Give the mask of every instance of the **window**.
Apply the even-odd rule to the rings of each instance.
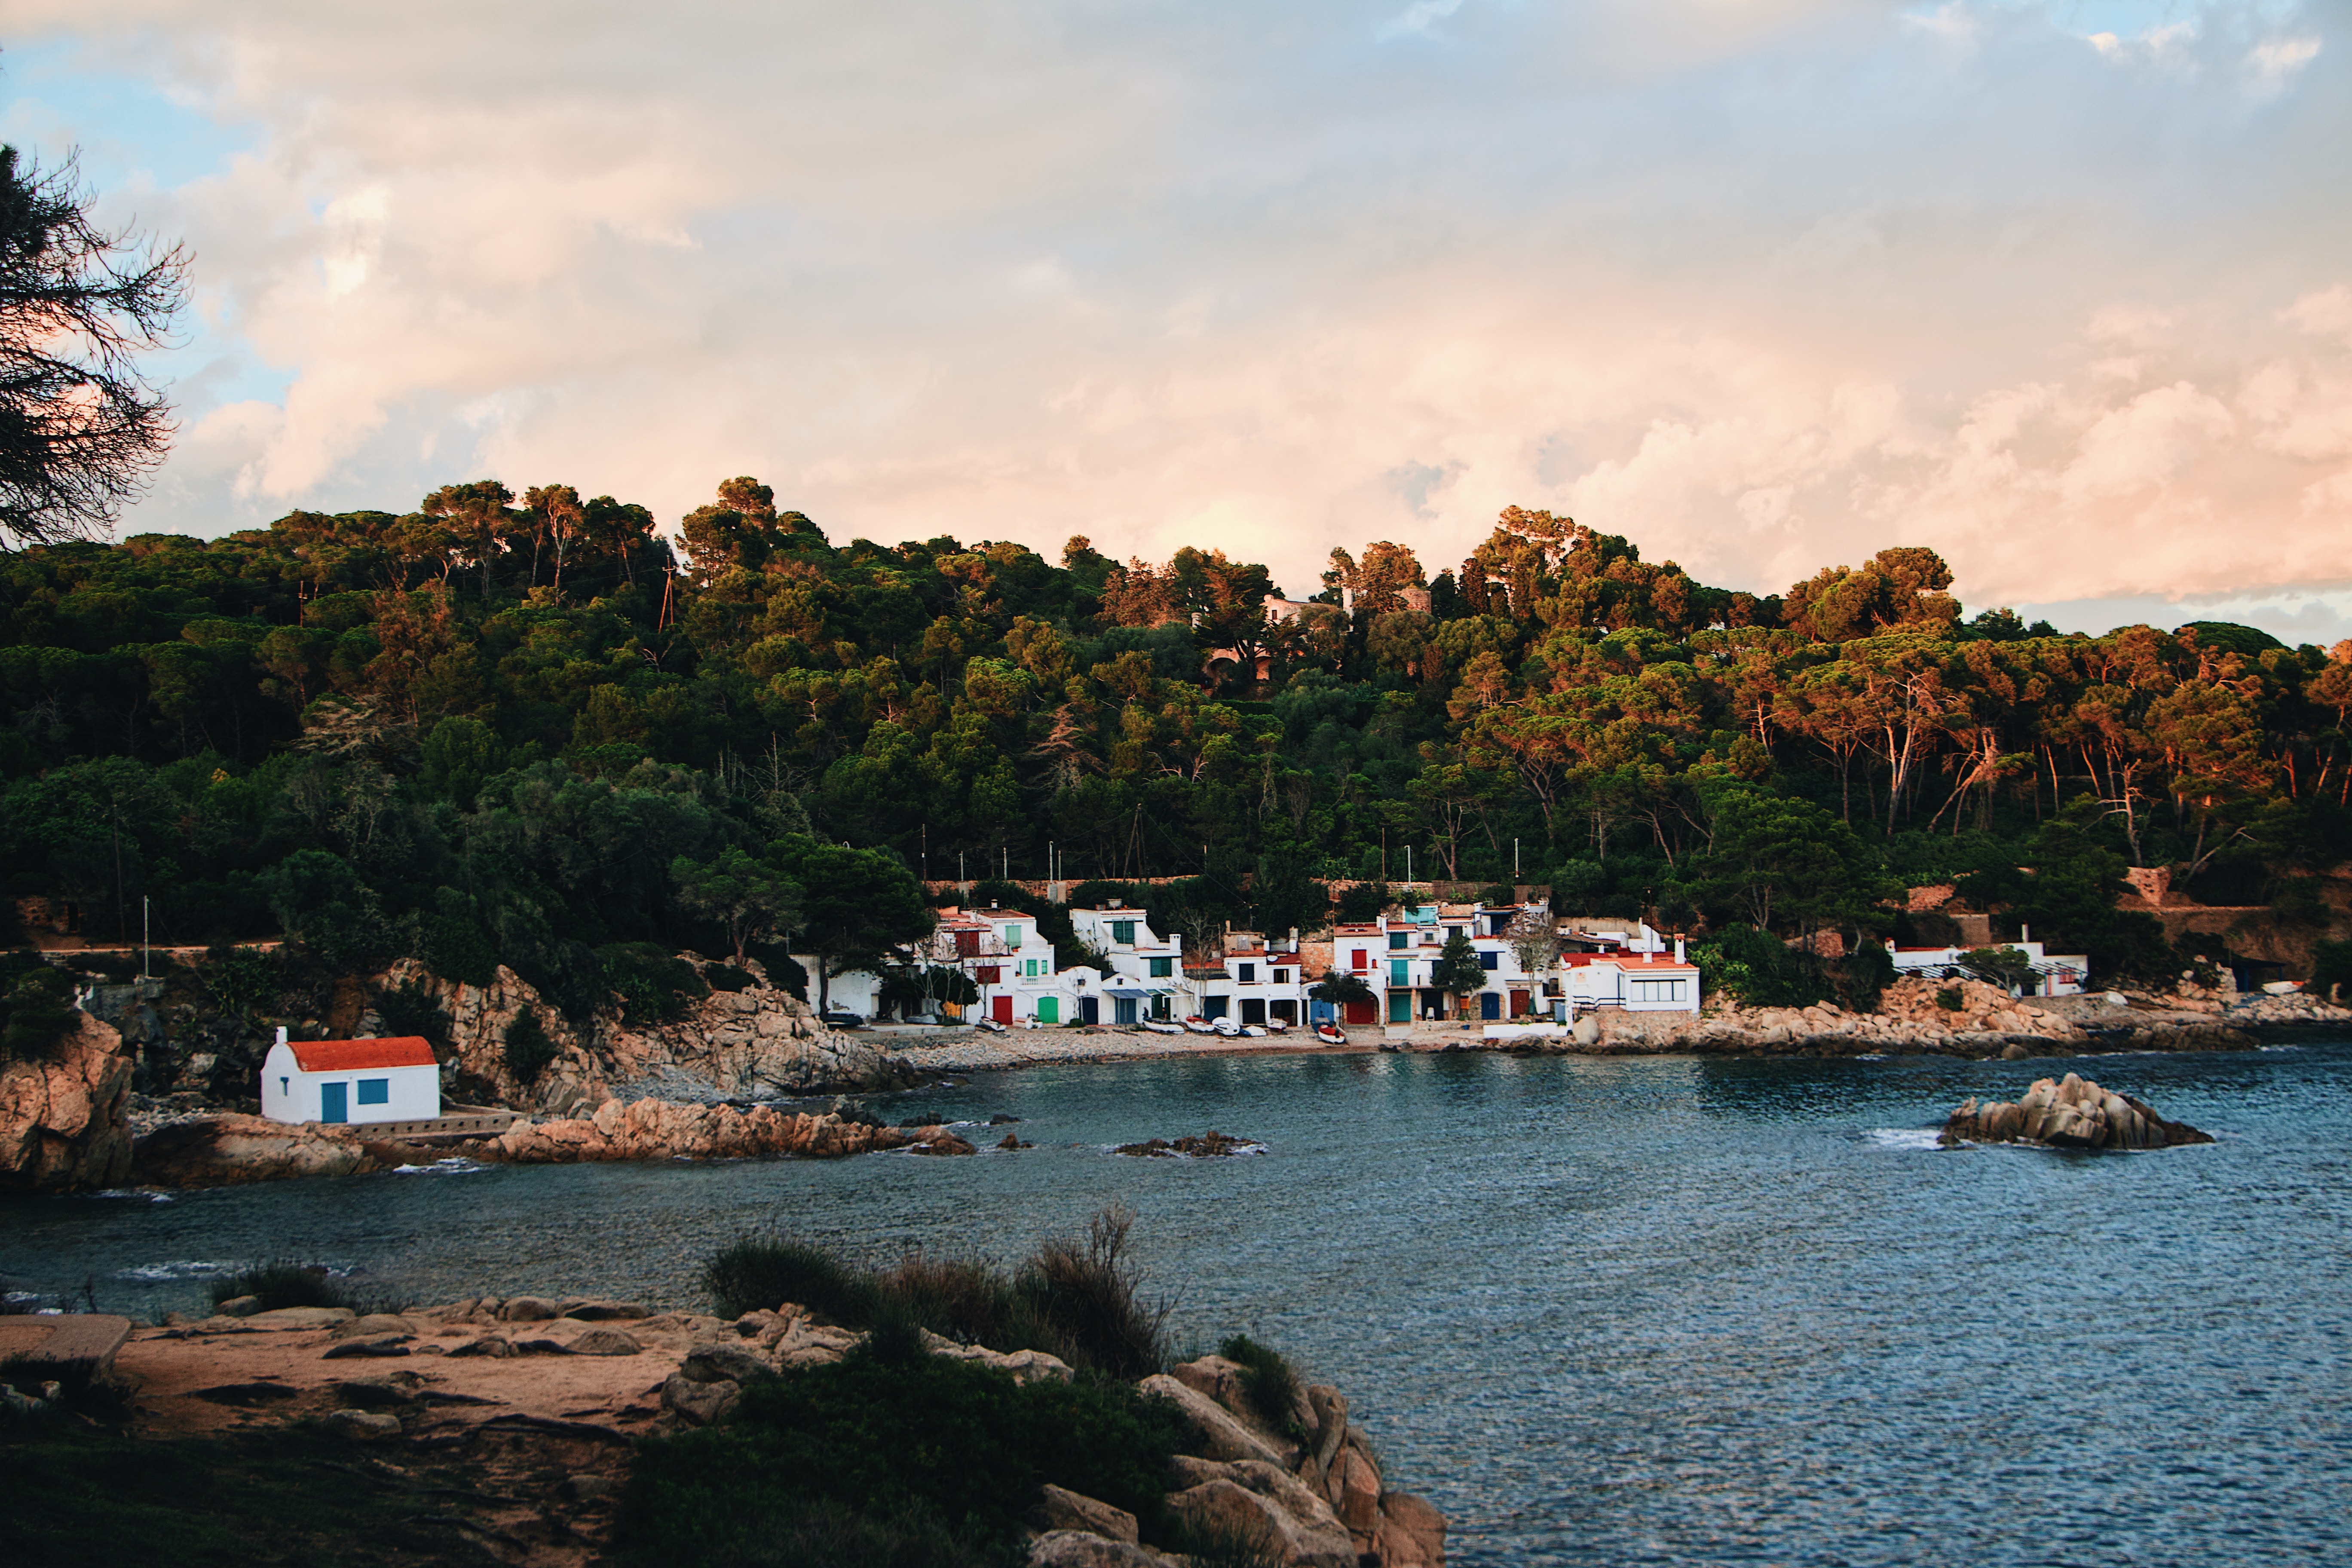
[[[1022,928],[1017,925],[1007,925],[1002,928],[1003,944],[1010,950],[1017,951],[1023,944]]]
[[[1404,987],[1410,985],[1410,964],[1408,961],[1395,960],[1390,963],[1390,984],[1393,987]]]
[[[357,1080],[356,1102],[362,1105],[376,1104],[389,1104],[389,1079],[363,1079]]]
[[[1363,972],[1369,970],[1370,954],[1370,949],[1360,948],[1350,949],[1349,958],[1351,970],[1358,972]]]
[[[1117,921],[1110,923],[1112,939],[1115,943],[1131,945],[1135,942],[1136,921]]]
[[[976,983],[982,984],[996,984],[1002,982],[1002,966],[989,965],[976,967],[974,973]]]
[[[1256,977],[1256,964],[1253,963],[1243,963],[1238,966],[1239,972],[1238,979],[1244,984],[1255,984]]]
[[[1464,934],[1464,928],[1448,926],[1446,930],[1446,935],[1448,940],[1455,936]]]
[[[1630,1000],[1636,1002],[1660,1003],[1685,1000],[1684,988],[1685,982],[1680,979],[1635,979],[1629,982]]]
[[[1484,951],[1478,954],[1482,969],[1489,973],[1498,971],[1500,955],[1498,951]]]
[[[1391,951],[1398,951],[1407,949],[1412,934],[1406,931],[1393,931],[1389,934],[1389,945]]]
[[[1284,984],[1288,983],[1290,973],[1286,970],[1277,968],[1273,971],[1271,977],[1273,983],[1276,984]]]
[[[1149,960],[1149,973],[1150,978],[1167,978],[1171,976],[1173,961],[1171,957],[1153,957]]]

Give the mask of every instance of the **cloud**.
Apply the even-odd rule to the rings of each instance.
[[[1958,1],[1905,17],[1862,0],[1607,0],[1569,8],[1339,4],[1123,8],[996,0],[964,8],[868,4],[338,7],[236,0],[195,11],[151,0],[25,0],[17,28],[42,50],[40,139],[96,141],[121,94],[92,89],[77,121],[72,69],[241,129],[234,145],[140,192],[141,222],[191,239],[208,318],[187,361],[183,443],[131,527],[222,531],[297,507],[404,506],[447,479],[564,480],[682,515],[723,475],[756,473],[836,536],[1021,538],[1050,552],[1077,531],[1123,555],[1200,542],[1267,561],[1293,592],[1310,586],[1329,547],[1388,537],[1454,563],[1508,503],[1563,510],[1722,584],[1767,591],[1895,542],[1943,550],[1970,603],[2306,587],[2352,580],[2340,549],[2352,503],[2352,290],[2336,215],[2352,153],[2352,103],[2337,13],[2207,4],[2188,25],[2086,45],[2068,7]]]

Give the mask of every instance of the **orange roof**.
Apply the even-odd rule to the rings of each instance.
[[[434,1065],[436,1061],[430,1044],[421,1036],[383,1038],[289,1042],[299,1068],[306,1072],[333,1071]]]

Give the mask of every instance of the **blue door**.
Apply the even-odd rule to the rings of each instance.
[[[1099,1003],[1097,997],[1089,995],[1079,999],[1080,1021],[1087,1025],[1099,1025]]]
[[[346,1123],[349,1120],[348,1097],[349,1085],[344,1082],[332,1082],[320,1085],[321,1101],[320,1121],[328,1123]]]
[[[1132,1026],[1138,1022],[1138,1004],[1134,998],[1115,998],[1115,1022],[1122,1026]]]
[[[1480,993],[1480,1010],[1482,1020],[1496,1020],[1501,1018],[1501,994],[1491,992]]]

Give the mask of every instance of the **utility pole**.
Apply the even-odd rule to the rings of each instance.
[[[1514,874],[1515,881],[1518,880],[1521,876],[1520,851],[1520,840],[1515,836],[1514,842]]]
[[[152,978],[152,948],[150,944],[150,911],[151,900],[148,896],[142,894],[142,979]]]

